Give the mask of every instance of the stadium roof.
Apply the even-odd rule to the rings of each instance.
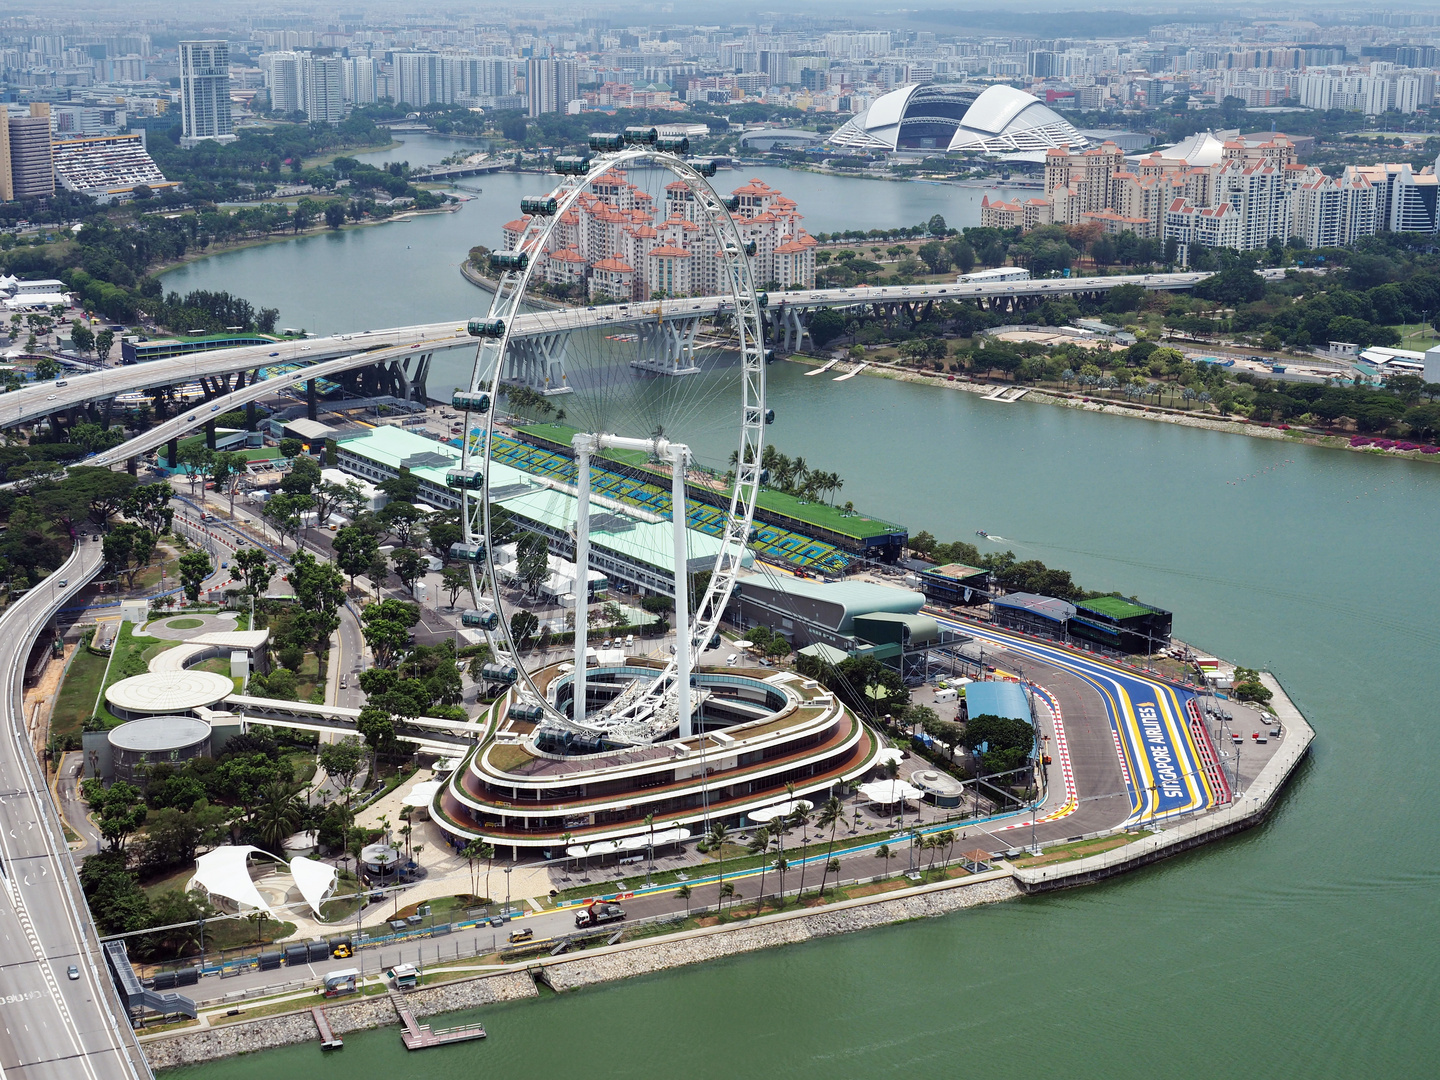
[[[991,715],[1032,722],[1028,699],[1020,684],[1015,682],[992,681],[988,682],[972,682],[965,687],[966,709],[968,717]]]
[[[1027,610],[1036,614],[1063,623],[1075,615],[1075,606],[1065,601],[1056,598],[1021,592],[1018,592],[995,598],[991,601],[994,606]]]
[[[757,574],[741,577],[736,586],[737,593],[760,589],[836,605],[842,610],[834,628],[839,634],[854,634],[854,617],[884,612],[910,615],[918,613],[926,601],[922,593],[873,583],[854,581],[826,583],[803,579]]]
[[[999,84],[986,87],[938,84],[911,84],[876,99],[867,109],[847,122],[829,138],[833,145],[858,149],[962,151],[1000,154],[1065,147],[1084,148],[1089,141],[1067,121],[1030,94],[1011,86]]]

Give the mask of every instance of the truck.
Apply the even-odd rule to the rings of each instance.
[[[576,911],[575,916],[575,924],[577,928],[584,929],[598,926],[608,923],[622,920],[627,916],[625,911],[619,904],[608,902],[602,902],[596,901]]]

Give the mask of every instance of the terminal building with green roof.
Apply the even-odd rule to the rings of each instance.
[[[1102,596],[1075,603],[1075,613],[1069,621],[1069,632],[1071,636],[1126,655],[1150,655],[1170,645],[1173,616],[1171,612],[1130,599],[1113,596]]]

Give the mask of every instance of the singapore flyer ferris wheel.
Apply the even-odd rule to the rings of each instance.
[[[621,134],[591,135],[591,154],[556,158],[554,190],[522,199],[522,218],[507,227],[508,247],[489,256],[498,283],[487,315],[468,324],[479,341],[469,387],[456,389],[453,405],[464,414],[462,458],[446,481],[460,492],[463,541],[453,550],[468,562],[473,604],[461,621],[485,634],[495,653],[494,678],[510,683],[548,727],[613,744],[639,744],[694,733],[698,703],[691,687],[694,660],[713,638],[739,573],[748,562],[765,424],[774,417],[765,404],[764,293],[757,290],[747,248],[728,203],[707,182],[715,163],[686,157],[687,141],[661,139],[653,128],[632,128]],[[663,669],[615,696],[587,683],[587,658],[606,635],[589,602],[598,589],[608,598],[598,611],[636,623],[665,603],[640,605],[643,594],[673,600],[674,644],[662,647]],[[518,657],[541,622],[567,645],[572,630],[574,672],[565,701],[537,686]],[[589,277],[570,276],[580,245],[588,247]],[[565,607],[567,573],[574,601]]]

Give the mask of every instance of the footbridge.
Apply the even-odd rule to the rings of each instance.
[[[0,968],[4,973],[4,1023],[0,1027],[0,1075],[10,1080],[145,1080],[153,1076],[139,1048],[103,956],[42,767],[36,759],[23,719],[22,684],[25,661],[42,629],[74,593],[98,574],[102,564],[101,545],[80,540],[67,561],[0,615],[0,658],[6,679],[0,707],[4,714],[4,732],[0,734]]]
[[[313,704],[235,694],[225,699],[215,712],[226,711],[251,723],[324,734],[359,735],[357,724],[361,709],[340,706]],[[415,744],[424,752],[451,755],[468,751],[489,731],[489,724],[430,717],[408,718],[395,717],[394,722],[396,737]]]
[[[8,393],[0,404],[0,428],[49,417],[62,424],[84,410],[91,412],[121,395],[142,391],[157,392],[157,417],[163,421],[180,420],[177,431],[214,424],[211,416],[287,388],[303,391],[313,417],[318,409],[317,381],[328,378],[363,396],[381,393],[424,401],[431,360],[440,352],[475,348],[462,322],[447,321],[288,342],[207,351],[72,376]],[[595,328],[624,327],[636,332],[650,356],[640,366],[657,373],[684,374],[690,369],[698,322],[729,313],[729,298],[714,296],[567,308],[526,313],[517,318],[507,353],[505,379],[551,394],[566,392],[565,349],[569,334]],[[1130,284],[1153,290],[1187,291],[1210,274],[1199,272],[1098,277],[798,290],[770,295],[766,315],[771,341],[787,351],[802,347],[811,313],[823,307],[854,310],[858,317],[890,318],[903,313],[922,320],[927,306],[946,301],[974,301],[990,307],[1008,309],[1054,297],[1092,298]],[[197,382],[204,399],[186,407],[171,400],[168,388]],[[1264,276],[1284,275],[1282,270],[1266,270]]]

